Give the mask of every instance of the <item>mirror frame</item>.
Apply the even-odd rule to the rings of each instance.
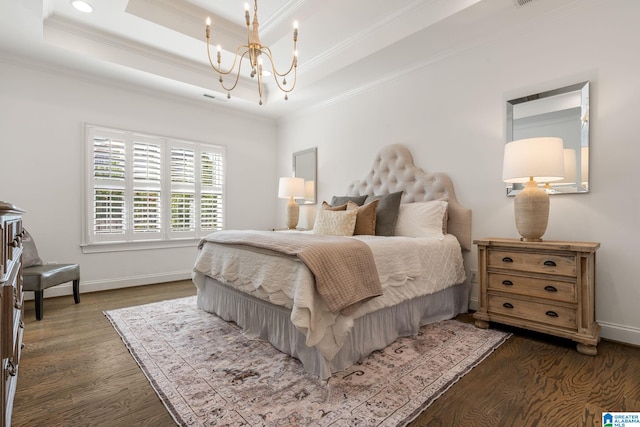
[[[292,153],[292,157],[293,177],[301,177],[305,179],[305,189],[307,181],[311,181],[315,183],[312,190],[312,197],[307,197],[311,194],[306,194],[306,198],[296,200],[297,203],[303,205],[311,205],[317,203],[317,147],[308,149]],[[305,167],[310,165],[312,170],[303,170],[303,159],[305,159]]]
[[[590,81],[586,81],[556,89],[551,90],[514,99],[507,101],[506,122],[506,134],[507,142],[513,141],[514,127],[514,107],[524,103],[561,95],[565,95],[574,92],[580,92],[581,101],[580,106],[581,111],[580,116],[581,123],[580,138],[581,147],[589,147],[589,93]],[[586,181],[576,185],[576,189],[571,191],[562,191],[554,190],[554,183],[550,183],[550,189],[546,189],[548,194],[579,194],[589,192],[590,184],[588,178]],[[523,184],[506,184],[506,190],[507,196],[514,196],[523,188]],[[589,156],[587,151],[585,162],[587,174],[590,167]],[[538,135],[541,136],[557,136],[555,135]],[[561,112],[564,110],[557,110],[556,111]]]

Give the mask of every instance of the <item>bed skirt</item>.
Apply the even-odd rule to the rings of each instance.
[[[330,378],[331,374],[345,369],[372,352],[384,348],[400,337],[415,335],[422,325],[453,318],[458,314],[468,312],[468,287],[464,283],[450,287],[430,295],[420,297],[367,314],[354,320],[354,326],[347,337],[343,346],[332,360],[326,360],[318,350],[305,344],[305,335],[297,330],[290,320],[291,311],[287,308],[275,305],[234,289],[207,276],[204,283],[198,286],[197,301],[198,308],[217,315],[225,320],[237,323],[248,337],[267,340],[279,350],[296,358],[301,361],[306,371],[316,374],[322,379]]]

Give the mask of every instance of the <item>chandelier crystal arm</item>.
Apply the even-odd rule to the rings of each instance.
[[[295,50],[295,43],[294,45],[294,54],[289,68],[286,72],[282,73],[278,71],[276,67],[274,62],[272,53],[269,47],[264,46],[262,49],[269,59],[273,71],[275,76],[283,77],[289,75],[294,68],[297,68],[297,53]]]
[[[213,70],[219,74],[219,81],[221,85],[227,92],[227,97],[230,98],[230,92],[237,87],[241,73],[243,59],[248,56],[251,78],[257,77],[258,89],[260,100],[258,104],[262,105],[263,89],[263,61],[260,56],[264,53],[270,63],[273,77],[278,88],[285,93],[285,100],[289,99],[287,94],[295,88],[297,77],[297,51],[298,23],[294,21],[293,38],[293,58],[287,71],[283,73],[279,72],[276,68],[272,53],[269,47],[262,45],[259,35],[259,26],[257,0],[254,0],[254,8],[253,21],[250,15],[249,6],[245,4],[245,22],[247,29],[247,44],[236,48],[233,63],[228,70],[223,69],[221,62],[221,46],[217,46],[217,56],[215,61],[213,60],[210,47],[211,25],[210,17],[206,21],[206,39],[208,60]],[[223,76],[232,74],[236,75],[232,86],[228,87],[224,85]],[[287,82],[287,78],[293,71],[293,81],[290,86]],[[282,76],[282,82],[277,81]],[[236,64],[239,65],[236,72]]]
[[[286,87],[282,86],[278,80],[274,74],[274,80],[276,84],[281,91],[285,93],[289,93],[292,92],[295,87],[297,79],[297,68],[294,68],[294,72],[293,70],[294,75],[293,82],[289,88],[284,88]]]
[[[209,19],[207,18],[206,36],[207,54],[209,62],[211,66],[214,70],[220,74],[227,75],[233,71],[235,67],[239,57],[243,57],[246,52],[242,55],[240,55],[240,50],[249,48],[246,46],[239,46],[236,50],[233,62],[230,68],[226,71],[223,70],[221,64],[221,48],[219,44],[217,47],[217,60],[218,66],[215,65],[211,55],[210,48],[210,28]]]
[[[235,89],[239,81],[239,78],[241,73],[240,72],[242,68],[242,60],[247,53],[246,50],[240,57],[240,62],[238,68],[238,72],[235,76],[235,80],[232,86],[230,87],[226,87],[223,80],[222,75],[220,75],[219,80],[220,83],[224,90],[226,90],[228,93],[227,97],[230,98],[230,96],[229,92]]]

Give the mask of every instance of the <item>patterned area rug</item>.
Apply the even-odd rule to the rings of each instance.
[[[401,338],[383,350],[375,352],[347,370],[334,374],[327,382],[305,372],[298,361],[278,351],[266,341],[246,339],[237,326],[196,308],[196,296],[105,312],[178,425],[191,426],[229,425],[234,426],[388,426],[405,425],[416,417],[460,378],[468,372],[508,338],[509,334],[490,329],[485,330],[453,320],[422,327],[418,336]]]

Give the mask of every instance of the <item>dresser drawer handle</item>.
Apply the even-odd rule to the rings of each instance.
[[[514,308],[512,307],[514,306],[510,303],[506,302],[507,303],[503,303],[503,307],[510,309]]]
[[[8,246],[15,248],[18,248],[20,245],[19,239],[16,237],[14,240],[8,243]]]
[[[513,262],[513,259],[510,257],[505,257],[501,260],[504,262],[511,263]]]
[[[559,317],[557,313],[553,311],[547,311],[545,314],[548,316],[553,317],[557,317],[555,318]]]
[[[505,280],[501,282],[503,283],[502,284],[506,286],[513,286],[513,282],[509,280]]]
[[[545,261],[544,260],[544,265],[546,266],[555,267],[556,265],[557,264],[553,261],[549,260]]]
[[[551,292],[556,292],[558,291],[557,288],[551,285],[548,285],[544,287],[544,290]]]

